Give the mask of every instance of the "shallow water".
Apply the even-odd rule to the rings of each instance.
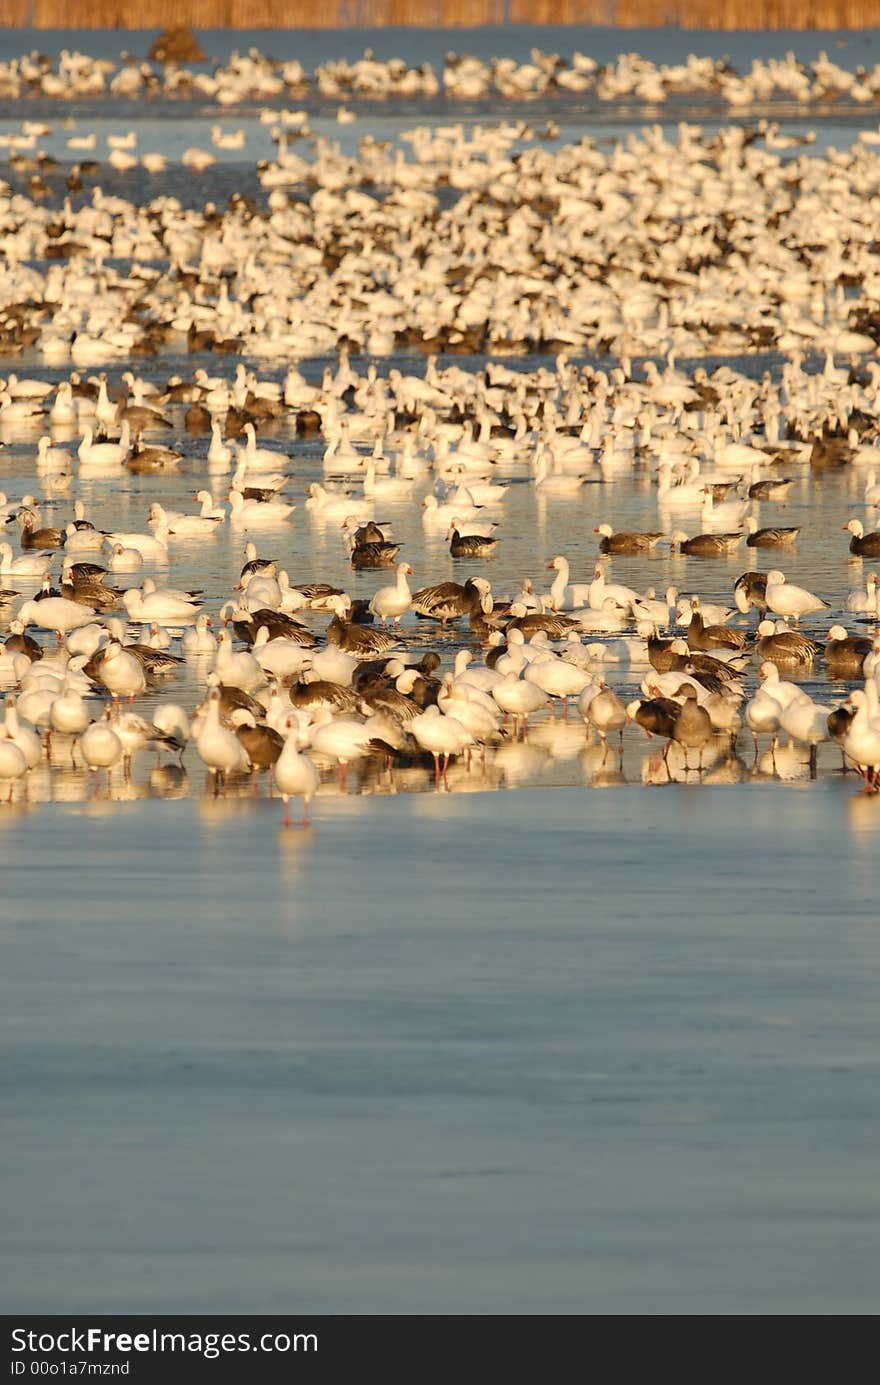
[[[15,1067],[4,1065],[6,1311],[198,1311],[802,1313],[873,1312],[880,1211],[876,1177],[879,949],[875,892],[880,805],[828,787],[797,794],[756,791],[747,804],[727,792],[677,790],[660,799],[630,789],[600,797],[570,790],[476,799],[336,800],[312,832],[279,832],[274,806],[213,803],[4,814],[3,1017]]]
[[[2,1013],[12,1063],[3,1066],[6,1311],[869,1313],[880,1240],[876,1160],[879,944],[875,909],[880,800],[862,798],[826,748],[814,784],[802,753],[720,759],[687,786],[649,794],[640,785],[670,778],[654,744],[627,730],[622,754],[585,741],[581,722],[542,719],[524,744],[504,743],[483,767],[456,766],[439,794],[427,769],[351,771],[345,795],[328,773],[313,806],[314,828],[282,831],[280,803],[251,798],[247,781],[219,799],[192,749],[179,767],[141,755],[130,778],[95,788],[62,744],[0,813]],[[687,52],[812,56],[823,46],[844,64],[872,63],[877,34],[837,35],[518,30],[202,36],[211,57],[254,44],[306,63],[374,51],[437,62],[447,49],[526,57],[532,45],[605,57],[637,50],[669,62]],[[496,559],[481,567],[503,595],[562,551],[579,581],[591,575],[598,525],[659,528],[655,491],[643,471],[585,489],[576,504],[542,499],[514,473]],[[337,529],[306,518],[303,491],[321,473],[321,444],[299,442],[281,425],[259,439],[278,450],[299,510],[286,526],[173,545],[174,584],[203,587],[212,610],[230,595],[247,537],[284,561],[294,579],[328,580],[369,596],[388,574],[352,574]],[[858,508],[862,477],[848,471],[809,482],[799,471],[787,505],[755,507],[761,523],[805,524],[785,571],[833,602],[808,630],[822,634],[870,566],[849,560],[840,527]],[[71,163],[66,138],[94,127],[103,136],[138,125],[141,151],[207,146],[217,109],[34,104],[0,108],[0,135],[39,115],[54,125],[45,149]],[[179,477],[77,477],[75,493],[109,525],[141,529],[153,498],[182,509],[205,480],[205,442],[186,437],[180,410],[166,439],[187,453]],[[737,574],[765,562],[746,549],[732,559],[614,558],[613,580],[728,600]],[[719,105],[599,111],[572,103],[528,106],[528,119],[554,114],[564,136],[618,137],[651,121],[729,119]],[[198,179],[173,168],[160,184],[138,175],[101,176],[105,191],[152,196],[164,187],[195,205],[254,187],[237,156],[217,151],[219,164]],[[351,147],[366,132],[394,140],[412,124],[451,119],[449,106],[358,109],[354,126],[337,126],[334,103],[305,102],[313,127]],[[425,536],[416,505],[386,507],[420,584],[464,575],[440,536]],[[878,120],[872,110],[791,117],[793,132],[817,128],[816,150],[849,143]],[[37,428],[3,438],[0,487],[17,496],[33,488]],[[2,33],[0,56],[33,47],[117,53],[118,35]],[[169,354],[136,365],[149,380],[204,367],[231,376],[235,361]],[[183,674],[137,703],[146,712],[160,694],[194,705],[207,667],[192,659]],[[245,128],[251,161],[272,148],[254,107],[222,113],[225,128]],[[453,639],[409,622],[407,637],[450,656]],[[806,686],[828,703],[845,694],[818,666]],[[12,368],[56,379],[69,372],[26,354]],[[631,695],[645,670],[613,667],[608,680]],[[492,108],[454,105],[454,119],[491,119]],[[68,515],[68,495],[47,495],[45,516]],[[421,358],[399,355],[380,364],[421,370]],[[126,46],[144,53],[154,35],[128,34]],[[747,370],[780,369],[770,355],[751,358]],[[304,363],[309,380],[329,361]],[[107,366],[112,385],[127,362]]]

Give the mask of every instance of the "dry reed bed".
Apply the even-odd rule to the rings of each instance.
[[[801,0],[765,0],[759,5],[742,0],[695,0],[683,4],[675,0],[417,0],[301,0],[280,10],[276,0],[191,0],[184,6],[177,0],[155,0],[149,11],[149,23],[157,28],[185,23],[195,28],[313,28],[382,27],[402,25],[463,27],[504,23],[615,25],[623,28],[677,25],[685,29],[767,29],[822,30],[870,28],[878,23],[878,9],[874,0],[824,0],[801,4]],[[119,0],[2,0],[0,19],[6,27],[135,29],[143,27],[144,14]]]

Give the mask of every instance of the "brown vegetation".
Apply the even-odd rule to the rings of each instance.
[[[830,29],[867,28],[878,23],[877,0],[761,0],[757,4],[744,0],[291,0],[281,7],[276,0],[154,0],[148,13],[152,25],[178,30],[182,20],[193,28],[340,28],[405,25],[425,25],[443,27],[500,24],[507,20],[519,23],[614,25],[625,28],[678,25],[686,29]],[[0,0],[1,19],[6,26],[113,28],[142,28],[145,14],[120,0]]]

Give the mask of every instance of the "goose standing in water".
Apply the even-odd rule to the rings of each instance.
[[[285,719],[281,729],[284,740],[283,747],[274,767],[275,785],[283,800],[285,812],[282,826],[288,827],[292,825],[288,807],[290,796],[303,797],[303,817],[300,824],[304,827],[309,826],[309,806],[317,790],[320,780],[319,771],[312,761],[298,750],[299,720],[294,714]]]
[[[408,562],[400,562],[397,566],[397,579],[394,585],[381,588],[375,593],[369,604],[370,611],[381,619],[384,627],[389,619],[393,619],[395,626],[399,626],[400,618],[412,606],[412,594],[406,579],[408,575],[413,575],[413,569]]]
[[[196,750],[200,758],[213,773],[215,782],[215,795],[221,782],[225,785],[228,774],[246,772],[250,766],[246,751],[235,734],[220,723],[220,691],[213,687],[208,695],[206,712],[195,741]]]
[[[805,589],[787,582],[783,573],[776,569],[767,574],[765,590],[766,605],[768,609],[779,615],[792,617],[795,621],[805,614],[827,609],[828,603]]]

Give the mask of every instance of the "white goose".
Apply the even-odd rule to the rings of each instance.
[[[55,631],[59,644],[68,632],[91,623],[96,613],[94,609],[62,597],[53,597],[38,601],[30,600],[24,603],[17,613],[17,617],[25,627],[31,623],[38,628]]]
[[[397,579],[395,584],[381,588],[374,594],[369,607],[373,614],[380,617],[384,627],[389,619],[393,619],[395,625],[399,625],[401,616],[412,606],[412,594],[406,579],[408,575],[413,575],[413,567],[408,563],[403,561],[397,564]]]
[[[300,728],[299,718],[294,714],[287,716],[280,730],[285,739],[284,746],[274,768],[276,787],[284,803],[285,815],[282,826],[292,826],[289,811],[289,797],[294,796],[303,797],[303,811],[302,826],[309,826],[308,809],[320,782],[320,774],[313,762],[297,748]]]
[[[767,574],[765,593],[767,607],[775,613],[784,616],[789,616],[797,620],[803,615],[828,608],[827,602],[803,588],[787,583],[784,574],[776,569]]]
[[[225,782],[226,774],[249,771],[250,766],[247,755],[237,736],[220,722],[220,692],[213,687],[208,694],[205,712],[195,738],[195,745],[198,755],[215,776],[215,782]]]

